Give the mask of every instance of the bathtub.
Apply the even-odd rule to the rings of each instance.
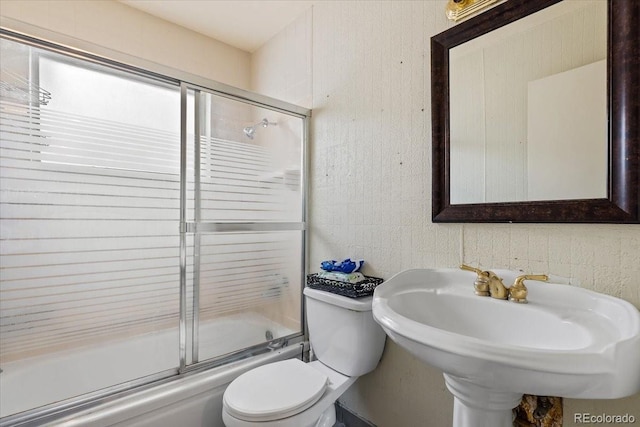
[[[78,396],[144,376],[175,369],[178,363],[177,330],[170,330],[75,351],[31,358],[3,364],[0,376],[0,406],[3,417],[53,402]],[[126,425],[131,426],[205,426],[222,427],[221,413],[222,395],[228,383],[243,372],[265,363],[302,356],[301,343],[284,348],[200,372],[176,376],[159,384],[72,414],[45,425],[92,426]],[[263,343],[268,330],[275,337],[290,335],[294,332],[259,315],[247,314],[232,316],[201,324],[200,329],[201,342],[200,359],[224,355],[237,349]],[[16,418],[12,416],[0,419],[0,426],[13,425]]]

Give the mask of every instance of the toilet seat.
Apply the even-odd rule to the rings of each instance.
[[[226,389],[223,399],[223,406],[230,415],[238,419],[254,422],[276,420],[293,416],[314,405],[324,393],[328,384],[328,376],[297,359],[289,359],[258,367],[239,376]]]

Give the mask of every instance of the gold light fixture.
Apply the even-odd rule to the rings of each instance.
[[[449,0],[446,7],[446,15],[449,20],[457,21],[476,13],[488,6],[498,1],[499,0]]]

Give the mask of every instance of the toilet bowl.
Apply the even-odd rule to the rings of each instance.
[[[296,358],[261,366],[238,377],[228,388],[223,397],[223,421],[227,427],[255,427],[257,423],[265,427],[292,427],[333,426],[335,419],[334,403],[355,381],[358,377],[348,377],[330,369],[317,360],[306,364]]]
[[[375,369],[383,351],[386,334],[373,319],[371,311],[372,297],[353,299],[305,287],[304,295],[307,306],[307,319],[311,345],[318,360],[306,364],[296,358],[264,365],[242,374],[229,385],[223,396],[223,421],[227,427],[332,427],[335,422],[335,402],[360,376]]]

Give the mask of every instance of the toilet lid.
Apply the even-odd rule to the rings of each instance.
[[[247,421],[267,421],[280,419],[292,416],[303,411],[314,404],[323,394],[327,386],[328,380],[327,376],[297,359],[290,359],[261,366],[245,373],[236,378],[226,389],[223,399],[223,406],[231,416]]]

